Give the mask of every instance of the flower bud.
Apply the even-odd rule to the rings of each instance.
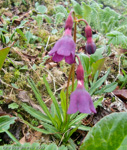
[[[77,56],[79,63],[79,64],[77,68],[76,75],[77,73],[77,80],[81,80],[84,81],[84,70],[79,57]]]
[[[85,35],[87,39],[90,37],[92,37],[92,30],[90,26],[88,24],[85,28]]]
[[[72,12],[71,11],[65,23],[65,30],[68,29],[72,30],[73,24]]]
[[[86,50],[88,54],[94,54],[96,50],[96,46],[92,39],[92,36],[90,39],[90,36],[87,40],[86,46]]]

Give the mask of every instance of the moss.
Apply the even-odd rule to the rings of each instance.
[[[42,40],[46,39],[50,34],[49,31],[42,29],[38,29],[37,32],[37,36],[42,38]]]
[[[60,37],[56,36],[57,35],[52,35],[51,37],[50,35],[50,39],[49,43],[52,43],[57,41]]]
[[[0,15],[4,14],[2,13],[6,11],[5,8],[1,8],[1,3],[0,1],[0,6],[1,10],[0,8]]]
[[[12,78],[12,74],[9,72],[7,72],[6,74],[5,72],[4,79],[6,82],[7,83],[9,84],[10,83]]]
[[[50,15],[54,14],[54,6],[50,5],[47,6],[48,12],[47,14]]]

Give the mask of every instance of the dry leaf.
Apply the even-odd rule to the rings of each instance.
[[[123,90],[114,90],[113,93],[122,100],[127,100],[127,90],[125,89]]]

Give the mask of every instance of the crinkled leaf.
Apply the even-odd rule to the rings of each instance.
[[[15,109],[16,109],[20,106],[16,103],[12,103],[8,105],[8,108]]]
[[[125,142],[127,139],[127,112],[120,112],[118,113],[114,113],[107,116],[102,119],[96,124],[95,125],[89,132],[85,138],[82,145],[81,144],[80,150],[117,150],[125,150],[121,148],[127,148],[127,143]]]
[[[59,12],[59,13],[56,14],[55,19],[55,23],[58,24],[62,22],[65,16],[64,14]]]
[[[75,13],[81,17],[83,16],[83,14],[81,6],[77,3],[74,5],[74,9]]]
[[[36,9],[39,13],[43,14],[47,12],[47,8],[43,5],[40,5],[36,7]]]
[[[57,150],[58,148],[56,144],[54,143],[51,144],[47,146],[46,146],[45,150]]]
[[[127,36],[126,36],[122,33],[118,31],[113,31],[107,34],[106,35],[109,40],[108,42],[113,44],[114,45],[120,45],[124,48],[125,47],[127,47]]]
[[[66,8],[62,5],[57,5],[55,8],[56,15],[58,13],[63,13],[66,18],[68,15]]]
[[[85,5],[87,4],[84,2],[82,2],[82,6],[83,14],[83,18],[87,20],[89,23],[91,18],[91,16],[90,18],[91,14],[91,9],[89,5]]]

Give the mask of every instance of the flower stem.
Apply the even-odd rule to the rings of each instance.
[[[72,93],[74,90],[74,84],[75,72],[74,73],[75,69],[75,64],[72,64]]]
[[[84,19],[79,19],[74,21],[78,22],[82,21],[85,22],[86,25],[88,25],[88,22]]]
[[[67,116],[68,104],[68,100],[69,86],[71,78],[72,70],[73,70],[73,66],[72,64],[70,71],[67,83],[66,97],[66,111],[65,122],[67,122]]]
[[[67,84],[66,97],[66,111],[65,122],[67,122],[68,117],[67,112],[68,108],[68,104],[69,90],[69,86],[71,78],[72,75],[72,92],[74,89],[74,82],[75,74],[74,70],[75,66],[75,64],[74,62],[71,66],[70,72],[69,75]],[[76,44],[76,30],[77,24],[76,20],[75,13],[76,12],[72,11],[74,15],[75,24],[74,27],[74,41]]]
[[[74,73],[75,69],[75,64],[72,64],[72,93],[74,90],[74,84],[75,72]],[[75,22],[74,29],[74,41],[76,44],[76,36],[77,24],[75,14],[74,12],[74,18]]]

